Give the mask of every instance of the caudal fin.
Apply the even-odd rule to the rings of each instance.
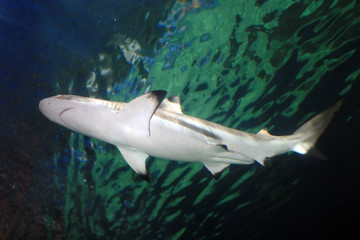
[[[338,112],[343,104],[343,100],[338,100],[335,104],[317,115],[305,123],[299,129],[294,132],[293,136],[295,136],[299,139],[302,139],[293,147],[293,151],[301,154],[305,154],[309,153],[315,157],[326,160],[327,158],[320,152],[315,148],[315,143],[331,122],[336,112]]]

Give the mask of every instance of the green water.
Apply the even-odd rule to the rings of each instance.
[[[221,0],[212,8],[198,8],[187,13],[176,23],[176,27],[185,31],[168,33],[168,44],[157,50],[157,55],[144,84],[138,88],[163,89],[168,91],[168,96],[177,95],[181,98],[183,113],[209,120],[231,127],[254,133],[266,126],[272,133],[290,134],[315,112],[303,112],[296,122],[294,116],[299,112],[304,100],[322,86],[326,86],[332,90],[323,94],[322,99],[328,98],[329,104],[335,99],[352,91],[354,82],[360,77],[360,67],[355,68],[326,85],[328,74],[348,60],[358,51],[349,44],[360,38],[360,10],[355,1],[295,1],[291,0],[257,1]],[[253,229],[246,224],[258,224],[253,220],[247,223],[246,219],[260,211],[263,218],[259,224],[269,220],[271,212],[293,200],[298,184],[302,182],[302,175],[294,174],[296,165],[286,160],[297,161],[303,157],[292,154],[283,156],[275,169],[264,169],[258,165],[244,166],[230,166],[218,181],[213,180],[211,175],[201,164],[175,162],[152,158],[146,162],[151,181],[146,183],[132,171],[115,147],[77,134],[66,132],[63,137],[67,143],[65,152],[54,154],[53,162],[60,167],[63,156],[69,157],[65,179],[59,180],[54,176],[55,188],[64,189],[64,231],[67,239],[210,239],[223,236],[238,217],[242,217],[240,229]],[[140,65],[135,65],[135,70],[128,76],[127,81],[137,78],[143,78]],[[124,95],[109,95],[109,100],[125,100]],[[314,111],[322,110],[315,107]]]

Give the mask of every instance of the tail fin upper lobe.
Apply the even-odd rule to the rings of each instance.
[[[301,140],[291,149],[295,152],[302,154],[306,154],[310,152],[313,155],[318,158],[326,160],[325,156],[317,150],[316,150],[314,146],[318,139],[328,126],[331,122],[335,114],[335,113],[339,111],[343,103],[342,98],[333,105],[327,109],[317,115],[302,125],[299,129],[294,132],[293,136],[297,136]]]

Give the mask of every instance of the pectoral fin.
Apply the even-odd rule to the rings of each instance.
[[[118,148],[121,153],[126,161],[135,172],[141,176],[144,180],[149,181],[149,178],[147,173],[146,164],[146,160],[149,156],[148,154],[141,152],[134,148],[126,147],[119,147],[118,145]]]

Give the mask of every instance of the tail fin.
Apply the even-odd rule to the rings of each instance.
[[[335,114],[335,113],[339,111],[343,103],[343,99],[339,99],[335,104],[314,117],[301,126],[298,130],[295,131],[293,135],[301,139],[300,142],[295,145],[292,150],[296,152],[301,154],[305,154],[309,153],[315,157],[325,160],[327,159],[322,153],[317,150],[314,146],[318,139],[325,130],[332,120]]]

